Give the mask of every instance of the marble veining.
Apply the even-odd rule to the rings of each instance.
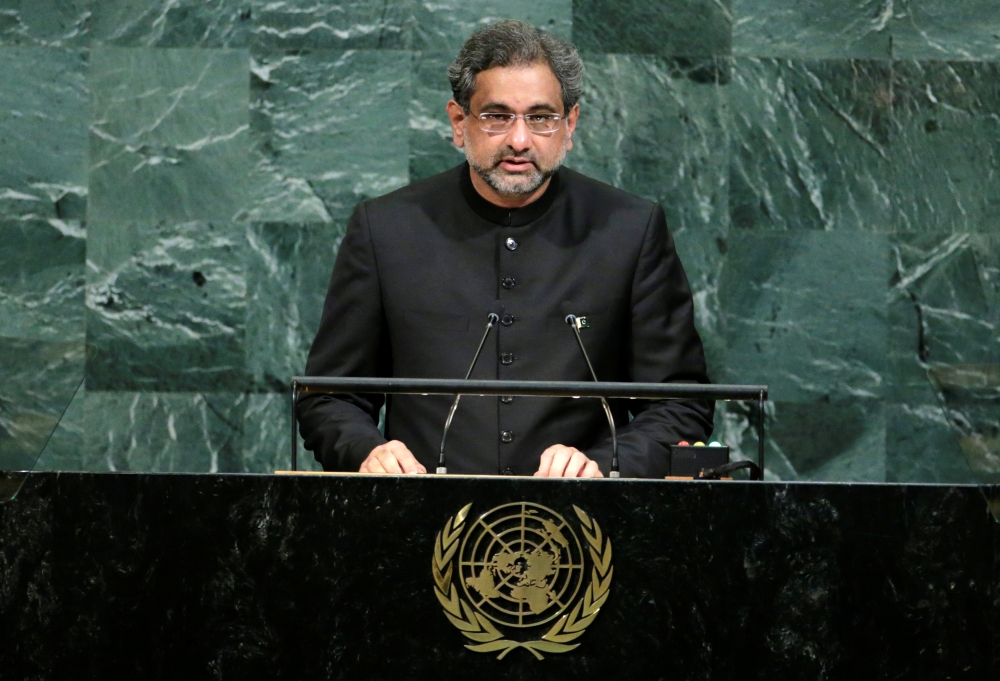
[[[339,241],[354,204],[459,164],[443,107],[451,94],[444,72],[468,31],[501,14],[530,21],[579,45],[586,67],[581,119],[567,164],[606,182],[662,203],[694,293],[696,317],[714,380],[768,382],[768,477],[783,480],[990,481],[1000,472],[997,232],[1000,216],[999,13],[993,0],[627,0],[416,2],[409,0],[0,0],[0,410],[0,451],[12,468],[38,459],[43,469],[264,471],[285,466],[288,417],[282,405],[289,377],[302,371]],[[755,457],[754,413],[731,403],[718,410],[717,435],[743,457]],[[137,395],[136,419],[124,418]]]
[[[407,139],[409,123],[406,105],[410,89],[410,53],[383,51],[302,54],[254,53],[252,68],[252,138],[254,142],[255,178],[254,204],[246,218],[292,222],[344,220],[359,198],[379,195],[408,183]]]
[[[744,56],[804,58],[890,58],[892,35],[895,0],[733,0],[733,54]]]
[[[243,205],[243,174],[247,165],[249,60],[245,50],[168,50],[103,48],[92,51],[90,80],[92,119],[90,125],[89,183],[92,194],[87,211],[91,220],[231,219]]]
[[[733,119],[729,207],[733,226],[742,229],[858,229],[888,231],[891,223],[890,187],[887,180],[890,166],[890,71],[888,62],[782,60],[770,59],[735,59],[733,69],[733,87],[729,93]]]
[[[152,390],[241,389],[246,385],[244,341],[246,313],[245,230],[241,225],[197,222],[149,227],[137,224],[124,231],[109,224],[93,223],[96,244],[88,259],[87,296],[88,388],[113,390],[140,389]],[[160,355],[148,353],[148,344],[160,348]],[[173,354],[172,362],[165,366],[166,354]]]
[[[893,161],[892,172],[896,230],[903,231],[955,232],[979,231],[996,233],[1000,218],[1000,150],[995,142],[1000,136],[1000,92],[997,87],[1000,76],[1000,63],[923,62],[907,60],[893,63]]]
[[[0,166],[0,219],[10,218],[36,220],[85,221],[88,191],[86,174],[87,160],[87,53],[77,50],[2,47],[0,53],[5,66],[0,72],[0,156],[4,161]]]

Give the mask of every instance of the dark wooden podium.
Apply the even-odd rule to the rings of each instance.
[[[3,679],[673,679],[996,679],[1000,670],[1000,527],[987,508],[1000,489],[969,486],[640,481],[557,481],[517,478],[92,474],[31,473],[16,499],[0,506],[0,673]],[[566,521],[545,551],[573,563],[576,539],[585,555],[599,525],[601,561],[607,544],[612,546],[599,580],[613,574],[598,610],[565,652],[534,651],[523,645],[550,632],[557,618],[529,631],[494,624],[513,648],[479,653],[436,594],[448,565],[440,544],[451,535],[459,545],[481,514],[510,503],[530,511],[542,506]],[[536,562],[521,555],[490,571],[497,591],[539,586],[547,578]],[[459,606],[459,623],[475,619],[477,592],[462,581],[482,576],[454,563],[450,581],[473,615]],[[594,584],[593,556],[583,555],[583,587],[562,597],[572,607]],[[582,605],[572,625],[578,629],[585,615]],[[455,518],[470,503],[463,528]],[[592,522],[587,532],[577,508]]]

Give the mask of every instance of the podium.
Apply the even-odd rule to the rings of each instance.
[[[1000,666],[1000,526],[988,510],[1000,508],[1000,488],[968,486],[623,480],[555,480],[445,476],[111,474],[31,473],[16,498],[0,508],[0,668],[9,679],[521,679],[881,679],[994,678]],[[522,644],[542,640],[559,618],[523,630],[495,622],[477,594],[545,584],[546,574],[514,544],[508,560],[495,559],[489,580],[480,580],[474,551],[464,557],[462,545],[478,518],[512,504],[534,519],[550,511],[567,522],[556,526],[563,539],[541,549],[569,563],[583,555],[582,586],[561,596],[571,610],[591,590],[591,603],[607,578],[603,602],[568,651],[534,651]],[[477,653],[459,623],[470,621],[462,604],[455,622],[436,593],[447,566],[458,597],[497,628],[514,647]],[[598,570],[588,549],[598,526],[601,534]],[[442,541],[456,534],[458,547],[449,561],[441,551]],[[485,522],[504,536],[503,513]],[[535,593],[539,621],[551,614]]]

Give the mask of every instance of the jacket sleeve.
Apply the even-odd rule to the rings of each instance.
[[[376,260],[364,204],[360,203],[355,209],[338,252],[324,305],[320,326],[307,360],[306,375],[329,377],[391,376],[391,357]],[[369,452],[386,441],[377,426],[379,412],[384,401],[384,394],[309,395],[305,393],[296,403],[296,413],[306,448],[313,452],[326,471],[357,471]]]
[[[668,230],[663,209],[658,203],[653,209],[647,224],[633,280],[631,298],[631,322],[624,360],[628,380],[635,382],[709,383],[703,347],[694,323],[694,305],[688,281]],[[613,409],[624,417],[625,407],[634,415],[632,421],[617,428],[620,470],[622,477],[661,477],[667,473],[668,445],[682,441],[707,441],[711,434],[715,407],[713,401],[691,400],[627,400],[624,407]],[[610,460],[611,442],[609,438],[590,450],[591,455],[598,449]]]

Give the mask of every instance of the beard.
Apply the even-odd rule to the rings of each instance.
[[[519,196],[533,193],[560,168],[567,152],[568,137],[564,142],[557,156],[550,165],[540,164],[534,152],[517,154],[514,149],[508,146],[501,148],[490,158],[483,163],[478,159],[469,144],[465,144],[465,154],[470,167],[498,194],[508,196]],[[514,157],[528,160],[534,165],[531,169],[521,172],[509,172],[500,166],[501,162]]]

